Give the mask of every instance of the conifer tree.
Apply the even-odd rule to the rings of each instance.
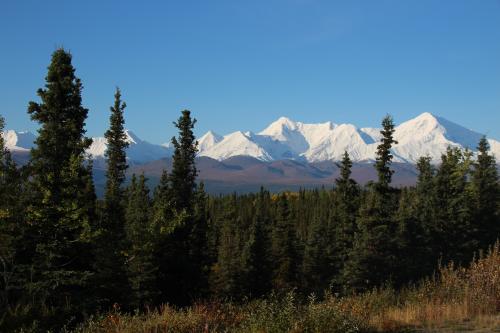
[[[297,241],[291,217],[288,199],[284,192],[278,198],[276,215],[276,219],[272,231],[272,256],[274,265],[273,276],[273,287],[278,290],[291,290],[296,286],[298,270],[298,264],[299,260],[298,256]]]
[[[195,163],[195,159],[197,151],[197,142],[194,135],[193,130],[196,120],[191,118],[191,114],[189,110],[184,110],[177,122],[173,122],[179,131],[179,138],[173,137],[171,141],[174,148],[173,162],[172,169],[170,176],[172,199],[175,209],[179,212],[184,209],[189,211],[192,208],[196,184],[197,171]]]
[[[473,218],[476,232],[476,236],[479,248],[484,250],[495,242],[500,235],[500,218],[498,209],[500,200],[500,189],[498,173],[495,157],[489,154],[489,144],[485,137],[482,137],[477,148],[478,152],[477,159],[473,164],[473,167],[471,180],[474,200],[474,214]]]
[[[207,221],[197,219],[194,212],[197,186],[196,182],[197,172],[195,161],[197,150],[197,143],[193,131],[196,120],[191,118],[190,111],[184,110],[175,125],[179,131],[179,138],[173,137],[172,142],[174,149],[172,169],[168,177],[169,184],[168,205],[171,210],[170,219],[163,228],[166,232],[159,243],[159,251],[164,254],[161,263],[160,273],[161,277],[162,292],[169,301],[180,305],[189,303],[191,299],[195,298],[200,291],[198,286],[203,285],[200,273],[203,269],[197,266],[203,261],[200,257],[194,257],[201,254],[201,250],[192,248],[203,246],[200,242],[200,230],[205,230],[205,226],[198,225]]]
[[[382,134],[381,142],[377,147],[375,167],[377,171],[378,179],[377,185],[384,190],[388,189],[391,182],[394,171],[390,167],[392,160],[393,156],[391,153],[391,149],[393,145],[398,143],[393,137],[395,130],[395,126],[393,120],[391,116],[386,116],[382,121],[382,129],[380,133]]]
[[[436,259],[441,259],[444,264],[453,259],[456,263],[464,263],[469,262],[472,257],[474,251],[477,250],[477,241],[470,235],[475,233],[471,224],[472,210],[472,192],[466,181],[470,177],[471,162],[471,153],[468,151],[462,151],[458,148],[453,148],[449,147],[446,152],[441,156],[441,164],[437,171],[435,179],[435,231],[433,248],[436,255]]]
[[[127,244],[126,251],[127,258],[126,262],[127,274],[132,293],[130,296],[130,305],[136,309],[153,304],[158,295],[157,286],[157,266],[154,260],[154,252],[155,246],[150,216],[150,211],[151,204],[149,196],[149,190],[146,184],[146,179],[142,173],[138,181],[134,174],[132,180],[127,192],[126,221],[125,227]]]
[[[167,229],[172,218],[173,212],[173,207],[171,199],[171,193],[168,172],[164,169],[160,178],[160,182],[155,189],[153,199],[153,222],[156,229],[156,233],[160,234],[163,233],[167,233]]]
[[[224,205],[224,209],[221,224],[220,237],[217,256],[217,260],[215,264],[212,268],[211,277],[210,279],[213,293],[217,296],[222,297],[232,297],[237,299],[245,297],[242,254],[242,241],[243,233],[241,229],[242,222],[237,211],[238,203],[236,199],[236,195],[232,194],[226,201]]]
[[[9,305],[14,307],[19,297],[19,292],[14,293],[14,291],[23,290],[22,279],[20,275],[20,256],[23,245],[22,235],[25,227],[23,218],[24,208],[24,203],[22,199],[22,183],[21,174],[12,158],[10,152],[6,147],[3,135],[4,131],[4,119],[0,114],[0,313],[7,313]],[[0,321],[0,329],[2,329],[1,320]]]
[[[121,93],[118,87],[115,93],[114,105],[110,109],[110,125],[105,134],[107,142],[107,148],[105,155],[107,159],[106,182],[104,198],[104,204],[97,232],[98,236],[96,247],[96,260],[95,264],[96,270],[97,297],[104,306],[108,306],[114,303],[124,303],[127,287],[127,281],[124,269],[124,258],[123,253],[125,233],[124,227],[125,223],[124,204],[124,190],[122,186],[125,179],[125,173],[127,166],[125,149],[128,147],[127,136],[124,129],[124,112],[126,105],[121,99]]]
[[[71,55],[63,49],[58,49],[53,53],[46,80],[45,89],[39,89],[38,94],[41,99],[41,103],[30,102],[28,111],[32,119],[40,123],[39,135],[36,141],[36,147],[31,150],[31,190],[34,197],[29,205],[27,218],[36,245],[32,259],[33,273],[30,288],[33,298],[43,304],[63,307],[69,309],[76,304],[83,304],[83,287],[91,276],[90,267],[89,248],[91,217],[89,213],[94,203],[87,201],[93,196],[87,192],[91,178],[91,170],[85,166],[85,149],[90,146],[92,140],[84,136],[85,132],[84,126],[88,111],[81,104],[82,83],[75,75],[75,70],[71,63]]]
[[[269,257],[270,253],[270,241],[268,236],[270,229],[269,208],[267,204],[269,201],[269,193],[261,187],[260,191],[255,200],[255,211],[250,228],[248,238],[243,250],[244,284],[244,288],[247,292],[247,294],[256,297],[262,296],[270,290],[270,283],[271,277]]]
[[[354,235],[356,231],[356,216],[359,203],[359,198],[360,190],[358,185],[351,177],[352,162],[346,150],[340,165],[340,177],[335,180],[335,188],[333,218],[331,222],[334,235],[334,242],[332,252],[334,269],[340,278],[349,254],[353,248]]]
[[[393,157],[391,151],[392,145],[398,143],[393,139],[394,125],[391,116],[387,116],[382,120],[381,142],[378,146],[376,154],[376,162],[375,167],[378,174],[378,182],[374,184],[364,197],[360,209],[353,249],[350,254],[348,262],[343,274],[343,278],[346,283],[345,288],[350,291],[361,291],[391,281],[397,280],[397,264],[398,244],[396,223],[393,219],[393,215],[397,207],[397,199],[392,188],[390,187],[393,171],[390,166]]]
[[[333,273],[331,267],[331,261],[332,259],[328,249],[333,240],[328,238],[331,235],[328,231],[326,223],[327,221],[321,219],[320,214],[316,214],[310,226],[309,234],[305,244],[303,260],[303,277],[304,283],[302,287],[303,291],[310,293],[320,294],[329,287]]]
[[[437,258],[433,253],[433,239],[437,233],[434,216],[434,207],[435,203],[434,194],[434,169],[429,156],[423,156],[417,162],[417,168],[419,172],[416,187],[403,189],[400,197],[398,210],[395,214],[399,225],[400,255],[399,261],[402,267],[402,280],[408,281],[412,280],[415,281],[422,277],[431,275],[437,266]]]

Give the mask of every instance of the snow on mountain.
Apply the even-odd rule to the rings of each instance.
[[[281,117],[257,134],[236,132],[239,139],[235,140],[231,135],[224,138],[221,142],[215,143],[211,141],[210,148],[200,150],[199,156],[208,156],[219,160],[238,155],[246,155],[262,160],[301,159],[313,162],[341,159],[343,152],[347,151],[355,162],[374,160],[376,149],[381,137],[380,128],[358,128],[350,124],[337,124],[330,122],[315,124],[308,124],[297,122],[285,117]],[[415,163],[419,157],[429,155],[435,163],[439,162],[441,154],[446,151],[448,146],[466,148],[474,150],[482,135],[445,119],[428,113],[424,113],[414,118],[401,124],[395,128],[395,138],[399,143],[393,147],[394,161]],[[491,150],[496,156],[500,156],[500,142],[489,139]],[[231,141],[225,140],[231,136]]]
[[[350,124],[337,124],[330,122],[311,124],[297,122],[285,117],[281,117],[257,134],[239,131],[223,136],[210,131],[198,139],[199,145],[199,156],[206,156],[219,160],[223,160],[236,156],[248,156],[264,161],[290,159],[317,162],[329,160],[339,160],[346,150],[353,161],[358,162],[374,160],[376,149],[381,137],[379,128],[358,128]],[[449,147],[469,148],[474,151],[482,135],[443,118],[427,113],[423,113],[415,118],[402,123],[396,127],[394,137],[399,143],[393,147],[394,161],[415,163],[421,156],[430,156],[434,163],[439,163],[441,155]],[[170,144],[156,145],[140,139],[132,131],[126,130],[128,146],[127,155],[129,160],[138,163],[143,163],[171,156],[173,149]],[[35,135],[29,132],[5,131],[4,136],[7,148],[13,151],[26,152],[34,146]],[[104,159],[107,143],[105,137],[96,137],[87,152],[95,159]],[[493,139],[488,139],[493,154],[500,159],[500,142]]]
[[[251,139],[250,133],[245,133],[238,131],[224,136],[220,142],[204,151],[200,151],[199,156],[205,156],[220,160],[223,160],[233,156],[237,156],[242,155],[254,157],[261,160],[268,161],[273,159],[270,154],[265,151],[265,149],[260,146]]]
[[[127,158],[132,161],[139,163],[142,163],[167,157],[171,155],[172,149],[168,147],[160,145],[152,144],[141,139],[130,130],[125,131],[127,137],[126,141],[130,144],[126,150]],[[95,137],[92,144],[86,151],[95,159],[105,159],[105,152],[107,148],[107,140],[103,137]]]
[[[19,132],[12,130],[7,130],[2,133],[2,135],[5,141],[6,148],[12,151],[29,151],[34,145],[34,141],[36,140],[36,136],[32,133],[27,131],[23,131]]]
[[[303,154],[310,161],[315,162],[327,160],[340,160],[345,151],[348,151],[352,159],[356,161],[365,160],[374,155],[376,148],[376,144],[372,143],[368,144],[355,126],[348,124],[341,124],[334,128],[328,136],[324,138]]]
[[[214,131],[208,131],[208,132],[198,139],[198,148],[200,152],[205,151],[216,145],[218,143],[223,140],[223,137],[218,134],[213,132]]]

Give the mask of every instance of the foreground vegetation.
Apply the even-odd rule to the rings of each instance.
[[[459,331],[482,332],[500,332],[500,251],[498,243],[486,256],[475,260],[467,269],[450,265],[441,268],[434,278],[425,280],[415,286],[406,288],[398,292],[391,288],[378,289],[355,296],[339,297],[326,293],[321,301],[312,295],[305,303],[298,301],[296,293],[290,292],[284,295],[273,295],[266,299],[249,301],[242,304],[227,302],[215,302],[199,304],[183,309],[167,306],[141,314],[123,314],[117,309],[104,316],[91,319],[75,331],[83,333],[131,332],[340,332],[454,332]]]
[[[92,162],[85,153],[91,142],[85,135],[85,122],[88,110],[82,106],[82,83],[75,75],[71,54],[60,48],[54,52],[48,71],[45,88],[38,91],[41,102],[29,102],[28,114],[40,125],[39,134],[27,165],[20,168],[14,162],[0,136],[0,331],[50,331],[71,330],[87,320],[87,330],[97,327],[119,332],[131,325],[130,331],[141,330],[132,325],[160,326],[161,330],[298,331],[365,331],[395,327],[434,325],[435,320],[480,319],[498,312],[497,271],[490,269],[493,275],[480,278],[481,266],[497,259],[498,248],[485,260],[475,262],[470,270],[449,267],[448,263],[469,264],[475,252],[487,249],[500,236],[500,189],[496,159],[489,152],[488,141],[483,137],[478,144],[477,155],[452,147],[442,154],[440,165],[434,165],[428,156],[420,158],[417,165],[419,173],[416,186],[395,189],[391,184],[395,125],[390,116],[384,117],[374,165],[378,180],[362,187],[351,178],[352,161],[346,151],[340,164],[340,174],[330,188],[273,194],[262,188],[260,192],[246,195],[208,196],[197,179],[198,171],[195,164],[197,145],[193,131],[196,121],[186,109],[174,124],[179,134],[171,139],[174,150],[172,168],[164,171],[159,184],[151,194],[145,175],[133,176],[130,184],[125,184],[126,159],[125,106],[118,88],[110,112],[110,125],[106,134],[107,180],[103,199],[96,198],[92,174]],[[405,287],[435,273],[440,260],[444,265],[438,277],[414,287]],[[5,123],[0,116],[0,133]],[[113,310],[109,316],[95,317]]]

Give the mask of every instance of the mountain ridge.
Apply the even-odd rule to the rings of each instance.
[[[359,128],[351,124],[337,124],[330,121],[314,124],[294,121],[286,117],[280,117],[258,133],[237,131],[222,136],[210,130],[199,138],[199,155],[222,161],[237,156],[248,156],[263,161],[294,160],[313,163],[332,160],[339,161],[346,150],[354,162],[373,161],[380,136],[378,128]],[[396,126],[394,137],[399,143],[393,147],[394,161],[400,163],[414,163],[422,156],[431,156],[433,163],[438,163],[441,155],[449,146],[469,149],[474,151],[482,134],[466,128],[444,118],[425,112]],[[169,144],[153,144],[141,139],[130,130],[127,130],[127,156],[130,162],[141,164],[171,156],[173,149]],[[17,132],[9,129],[2,134],[6,139],[7,148],[15,152],[28,152],[34,145],[35,135],[29,132]],[[107,143],[105,137],[95,137],[91,146],[87,151],[94,160],[104,160]],[[493,154],[500,157],[500,142],[490,138],[488,140]]]

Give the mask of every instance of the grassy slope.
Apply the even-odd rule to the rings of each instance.
[[[293,292],[281,296],[273,295],[266,299],[253,301],[238,305],[227,302],[223,303],[217,302],[192,306],[186,309],[176,309],[168,306],[145,314],[127,315],[116,311],[101,317],[90,320],[76,331],[83,333],[108,332],[134,333],[139,332],[343,332],[469,332],[473,333],[500,332],[500,250],[498,244],[487,255],[473,262],[468,269],[456,268],[451,264],[441,268],[435,278],[423,281],[419,284],[397,292],[389,287],[355,296],[339,298],[327,294],[320,303],[311,297],[309,303],[301,304],[295,298]]]

